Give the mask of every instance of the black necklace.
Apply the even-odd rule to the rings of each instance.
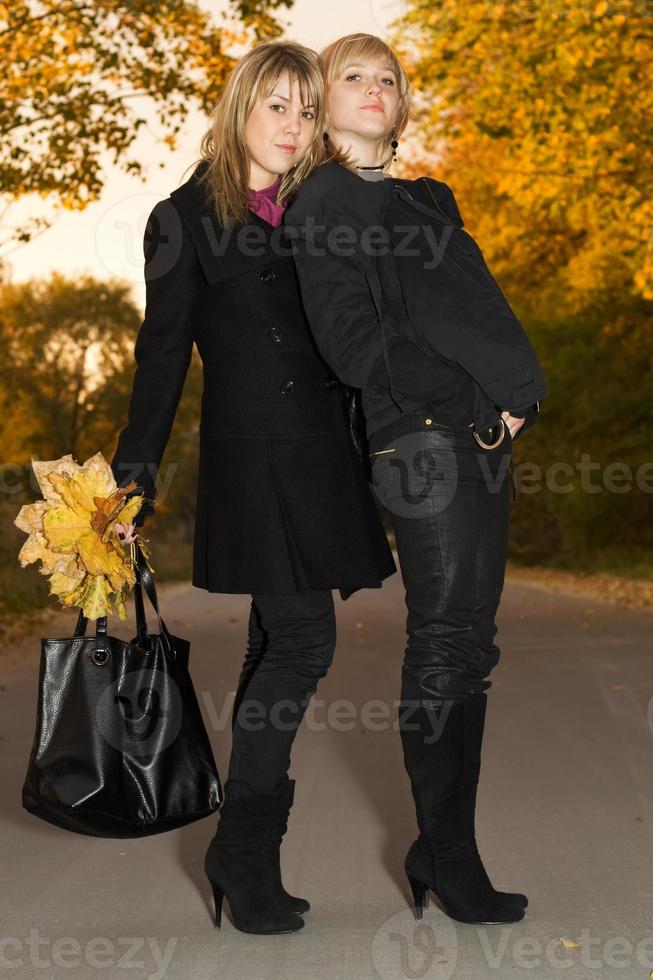
[[[358,166],[355,168],[359,170],[370,171],[377,171],[385,169],[389,160],[380,165],[372,166]]]

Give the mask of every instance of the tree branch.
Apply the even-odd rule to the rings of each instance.
[[[48,11],[41,15],[33,17],[25,17],[20,21],[0,31],[0,37],[17,32],[26,25],[36,23],[60,14],[64,16],[74,11],[80,13],[86,11],[93,12],[93,8],[83,4],[79,6],[73,3],[72,5],[72,10],[63,10],[64,3]]]

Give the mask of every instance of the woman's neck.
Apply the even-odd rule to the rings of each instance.
[[[329,132],[329,140],[339,149],[345,152],[349,151],[350,157],[356,167],[372,167],[379,166],[385,162],[382,158],[384,143],[384,138],[371,140],[363,138],[360,134],[340,131]]]
[[[387,178],[389,176],[382,170],[367,171],[356,169],[353,171],[361,178],[368,181],[381,181]]]
[[[277,182],[281,175],[268,171],[250,159],[250,165],[249,188],[252,190],[258,191],[266,189]]]

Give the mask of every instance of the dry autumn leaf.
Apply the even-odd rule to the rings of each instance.
[[[571,940],[564,938],[560,938],[561,945],[565,948],[581,948],[581,944],[579,944]]]
[[[32,460],[32,467],[44,499],[22,506],[13,523],[29,535],[17,556],[22,567],[40,559],[40,573],[50,577],[50,591],[65,606],[79,606],[86,617],[92,619],[109,615],[113,605],[120,619],[126,619],[125,600],[135,581],[130,551],[114,533],[115,524],[131,524],[143,504],[143,494],[124,499],[138,486],[133,482],[124,487],[117,487],[111,468],[102,453],[96,453],[81,466],[68,454],[54,461]],[[139,538],[142,552],[151,571],[148,549]]]

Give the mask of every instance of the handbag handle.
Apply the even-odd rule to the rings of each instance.
[[[134,596],[136,609],[137,629],[137,635],[141,644],[145,646],[147,642],[147,627],[141,586],[144,586],[149,599],[157,614],[160,634],[163,638],[169,655],[174,659],[176,654],[173,642],[170,634],[161,615],[158,600],[154,579],[147,564],[137,539],[134,543],[136,581],[134,587]]]
[[[138,644],[145,649],[147,644],[148,630],[145,613],[142,591],[143,585],[149,599],[155,610],[158,618],[160,631],[167,653],[174,659],[176,655],[171,636],[161,616],[156,589],[153,577],[148,567],[137,539],[133,544],[132,554],[134,563],[134,570],[136,579],[133,590],[134,595]],[[74,637],[85,636],[88,620],[81,608],[74,633]],[[101,616],[96,619],[96,637],[107,637],[107,616]]]

